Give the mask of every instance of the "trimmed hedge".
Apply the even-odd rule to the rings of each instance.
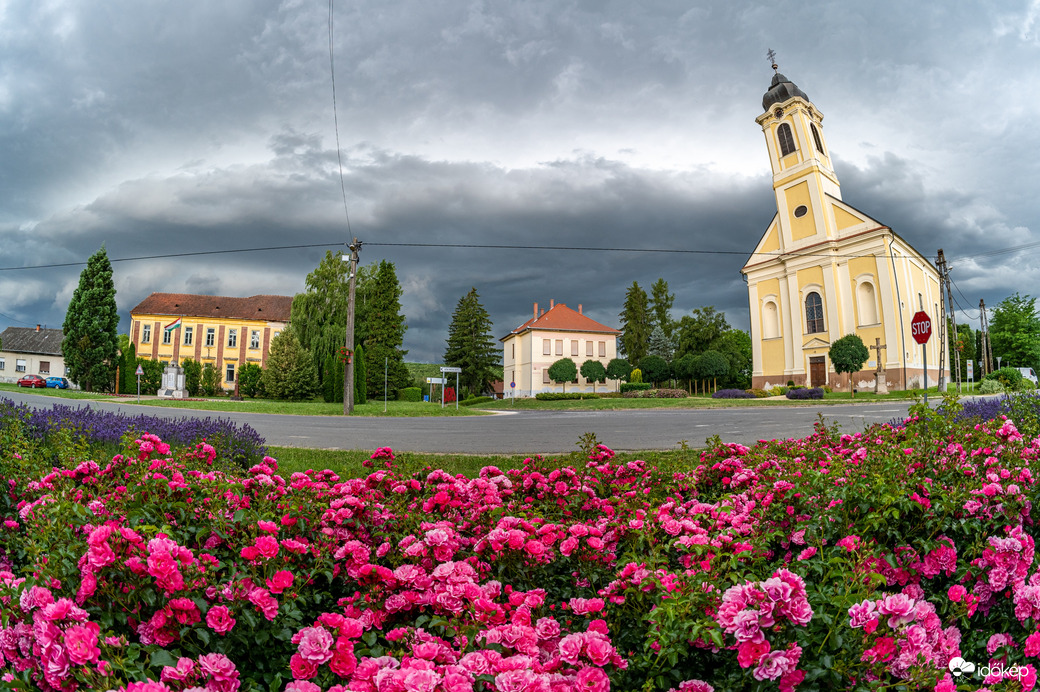
[[[821,387],[809,388],[800,387],[788,391],[786,395],[787,399],[796,400],[823,399],[824,395],[824,391]]]
[[[477,397],[472,397],[459,402],[459,406],[471,406],[482,403],[489,402],[495,400],[491,397],[483,396]]]
[[[662,388],[660,389],[652,389],[628,391],[623,394],[623,398],[653,398],[657,399],[672,398],[674,399],[685,398],[689,396],[685,389],[672,389]]]
[[[570,400],[595,399],[601,398],[598,394],[576,392],[563,393],[551,392],[537,393],[535,397],[538,400],[547,401]]]
[[[407,387],[398,390],[398,394],[397,398],[399,401],[412,402],[418,402],[422,401],[422,389],[419,387]]]
[[[620,393],[623,394],[634,391],[640,391],[649,390],[653,387],[652,383],[634,382],[620,383]]]
[[[718,390],[711,395],[711,398],[716,399],[750,399],[755,398],[755,395],[747,391],[738,389],[721,389],[723,390]]]

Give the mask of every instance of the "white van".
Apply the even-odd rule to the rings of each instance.
[[[1026,367],[1020,367],[1016,369],[1018,369],[1021,373],[1024,379],[1030,380],[1034,385],[1038,385],[1038,378],[1036,374],[1032,368]]]

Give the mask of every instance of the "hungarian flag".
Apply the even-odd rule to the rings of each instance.
[[[165,326],[164,331],[168,332],[176,329],[180,327],[182,323],[182,319],[178,318],[173,322]]]

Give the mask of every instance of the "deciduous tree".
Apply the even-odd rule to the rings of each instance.
[[[589,359],[584,362],[580,368],[580,372],[587,382],[592,382],[594,393],[596,389],[595,384],[599,382],[605,382],[607,371],[601,362],[593,359]]]
[[[627,381],[632,371],[632,367],[628,360],[621,358],[613,358],[607,365],[606,372],[608,379],[613,379],[619,382],[623,381]]]
[[[501,353],[492,334],[492,324],[489,314],[480,302],[478,293],[474,287],[460,299],[453,314],[448,333],[447,346],[444,356],[444,365],[461,368],[460,384],[469,394],[478,395],[489,389],[492,382],[499,377],[497,366],[501,361]]]
[[[1036,299],[1028,295],[1023,296],[1017,293],[1004,299],[994,310],[990,324],[990,340],[993,350],[994,362],[999,355],[1003,366],[1040,368],[1040,318],[1036,310]]]
[[[639,368],[642,372],[644,380],[651,382],[656,386],[661,382],[668,379],[670,375],[670,367],[667,361],[663,358],[657,355],[647,355],[639,361]]]
[[[562,383],[564,392],[566,392],[566,384],[575,380],[577,376],[577,367],[573,360],[569,358],[561,358],[551,365],[548,370],[549,377],[555,382]]]
[[[112,268],[104,246],[89,259],[87,266],[81,273],[78,285],[72,295],[63,325],[62,353],[72,381],[87,391],[98,389],[107,391],[112,387],[117,362],[119,318],[116,305]]]
[[[712,305],[702,308],[696,308],[692,310],[692,314],[683,316],[679,321],[677,328],[678,333],[676,355],[680,357],[688,353],[699,354],[715,348],[714,344],[723,334],[731,329],[726,320],[724,313],[717,311]]]
[[[870,356],[869,350],[857,334],[852,333],[844,336],[833,342],[828,353],[829,357],[834,368],[837,373],[849,373],[850,393],[854,397],[855,392],[851,384],[851,374],[859,371]]]
[[[305,291],[296,295],[293,300],[290,321],[302,347],[310,353],[318,374],[319,385],[325,386],[327,377],[335,377],[335,373],[327,373],[326,368],[338,355],[339,351],[345,344],[349,291],[349,262],[343,261],[341,253],[328,251],[316,269],[306,276]],[[337,382],[341,391],[343,383],[341,376]],[[342,401],[342,391],[338,400]]]

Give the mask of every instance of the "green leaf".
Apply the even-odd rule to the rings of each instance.
[[[152,652],[149,660],[150,666],[155,667],[167,666],[174,667],[177,665],[177,661],[166,649],[160,649]]]

